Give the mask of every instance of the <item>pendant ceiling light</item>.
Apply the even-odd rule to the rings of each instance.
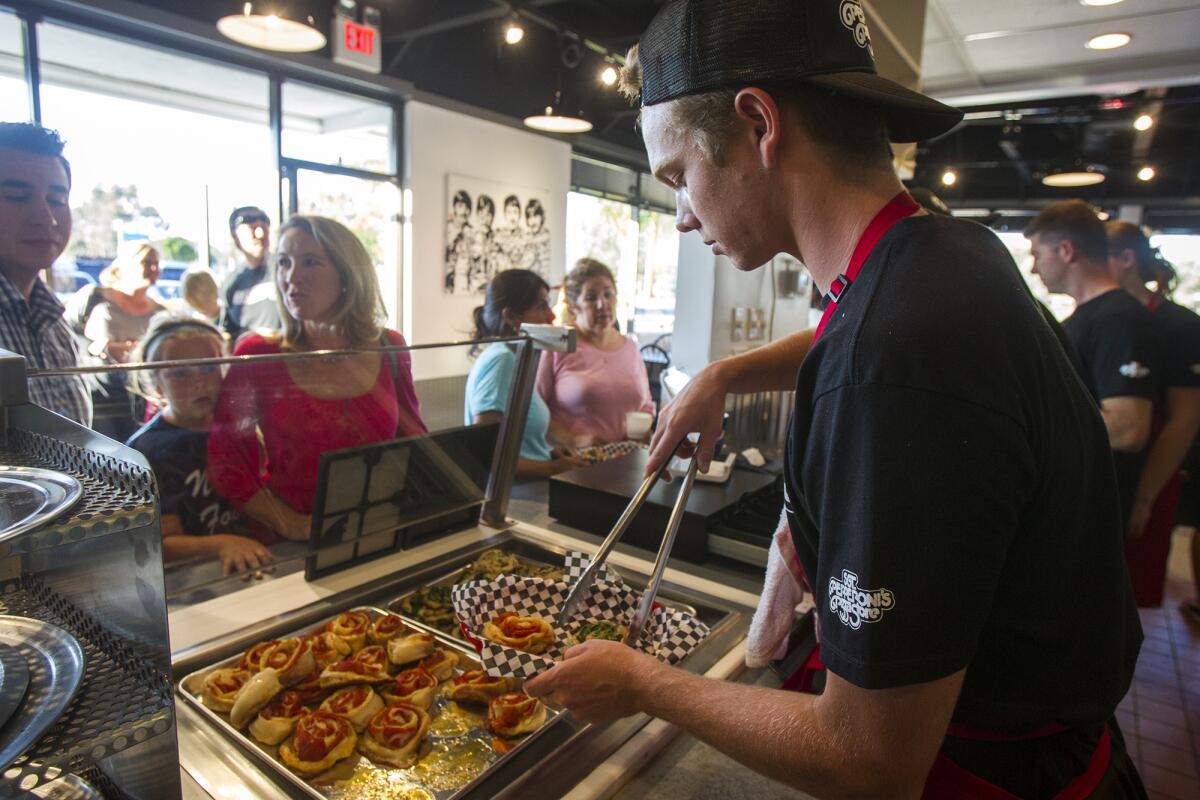
[[[324,48],[327,38],[313,26],[311,17],[305,22],[292,20],[275,13],[254,13],[252,3],[246,2],[242,13],[223,17],[217,21],[217,30],[227,37],[241,44],[260,49],[282,52],[310,52]]]
[[[538,113],[525,118],[524,123],[527,127],[544,132],[571,134],[577,134],[589,132],[593,127],[592,123],[585,119],[581,111],[570,113],[564,111],[562,106],[561,92],[556,92],[553,103],[548,105]]]
[[[1068,171],[1062,171],[1049,174],[1042,178],[1042,183],[1047,186],[1058,188],[1076,188],[1096,185],[1102,183],[1106,180],[1106,176],[1101,168],[1090,165],[1083,169],[1075,169]]]

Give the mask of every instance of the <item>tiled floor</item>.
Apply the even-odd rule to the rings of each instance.
[[[1132,689],[1119,708],[1117,714],[1128,744],[1152,800],[1197,800],[1200,796],[1200,625],[1188,621],[1178,610],[1179,600],[1192,593],[1189,556],[1190,534],[1178,530],[1173,542],[1166,600],[1160,609],[1142,609],[1141,614],[1145,637]]]

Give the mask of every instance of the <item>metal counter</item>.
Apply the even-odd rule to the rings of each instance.
[[[170,612],[173,673],[177,679],[201,665],[244,649],[248,644],[297,625],[359,604],[378,604],[445,572],[447,565],[484,548],[518,540],[558,550],[594,551],[595,543],[521,522],[505,531],[479,526],[307,583],[301,572],[281,573],[250,583],[218,581],[207,589],[213,597],[195,604],[177,604]],[[675,729],[641,714],[603,726],[586,726],[570,718],[570,725],[561,725],[513,769],[482,785],[471,797],[576,798],[611,796],[637,769],[674,737]],[[177,717],[185,796],[202,798],[289,797],[294,795],[259,765],[249,753],[240,751],[183,703]],[[674,561],[663,578],[666,592],[728,611],[726,623],[715,627],[709,640],[684,664],[688,670],[724,679],[734,678],[743,670],[742,645],[757,594],[730,586],[727,576],[700,576],[695,568]],[[651,561],[627,550],[614,553],[609,562],[631,576],[648,574]]]

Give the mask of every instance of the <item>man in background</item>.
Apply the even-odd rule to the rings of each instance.
[[[64,144],[56,132],[28,123],[0,123],[0,347],[24,356],[30,368],[49,369],[77,367],[78,353],[74,339],[64,317],[64,306],[39,277],[62,254],[70,238],[72,221],[69,198],[71,179],[69,163],[62,155]],[[29,383],[30,401],[84,425],[91,425],[92,410],[89,392],[80,376],[30,379]]]
[[[279,330],[283,325],[278,310],[272,273],[268,264],[268,256],[270,245],[270,219],[262,209],[254,206],[236,208],[229,218],[229,227],[236,246],[245,259],[245,265],[236,271],[226,283],[223,293],[225,304],[221,325],[235,343],[243,333],[259,329]]]
[[[1162,394],[1161,350],[1156,327],[1150,312],[1118,285],[1109,272],[1107,231],[1095,208],[1078,199],[1053,204],[1042,211],[1026,230],[1034,260],[1033,273],[1039,275],[1049,292],[1069,294],[1076,302],[1075,312],[1062,323],[1084,367],[1080,376],[1100,406],[1114,457],[1123,526],[1128,526],[1147,448],[1150,441],[1153,406]]]

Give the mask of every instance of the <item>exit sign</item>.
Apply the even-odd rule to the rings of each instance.
[[[375,73],[381,73],[381,54],[382,46],[379,27],[373,25],[363,24],[343,16],[334,14],[333,57],[336,62]]]

